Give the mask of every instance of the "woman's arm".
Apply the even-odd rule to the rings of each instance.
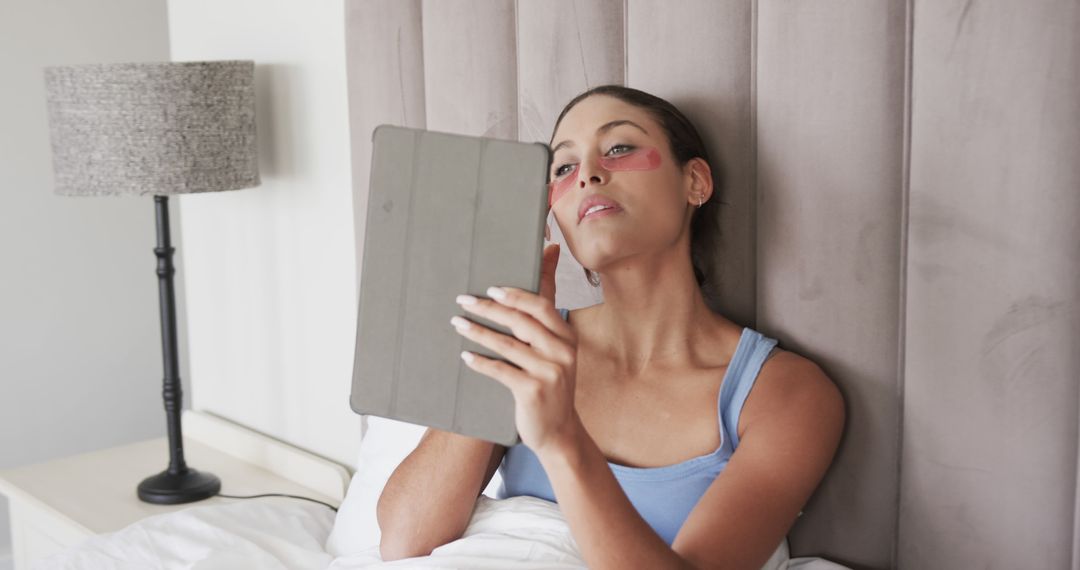
[[[380,552],[384,561],[430,554],[433,549],[461,537],[466,529],[477,500],[502,460],[507,447],[487,441],[429,427],[415,450],[408,455],[391,475],[379,499],[376,513],[381,532]]]
[[[376,514],[381,531],[380,552],[384,561],[429,554],[435,548],[461,537],[467,527],[479,496],[487,485],[501,461],[507,448],[499,444],[431,428],[425,433],[417,447],[392,474],[379,499]],[[569,326],[554,309],[555,275],[559,251],[558,243],[543,247],[540,292],[548,301],[548,323],[557,327],[567,336],[573,334]],[[545,225],[545,238],[550,238],[550,227]]]

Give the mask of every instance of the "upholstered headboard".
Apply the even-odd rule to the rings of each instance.
[[[695,121],[710,148],[720,199],[716,310],[781,340],[781,345],[816,360],[843,389],[849,420],[836,461],[790,534],[792,556],[820,555],[857,568],[1062,568],[1072,563],[1077,466],[1080,305],[1080,159],[1080,9],[1077,2],[834,0],[813,2],[728,0],[557,0],[351,0],[346,3],[348,69],[357,237],[363,239],[372,128],[383,123],[546,143],[561,107],[575,94],[605,82],[630,85],[670,99]],[[560,307],[581,307],[602,301],[567,250],[557,273]]]

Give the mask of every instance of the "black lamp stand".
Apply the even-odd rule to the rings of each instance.
[[[187,466],[184,459],[181,423],[182,391],[179,374],[173,278],[175,271],[172,261],[174,250],[171,244],[167,196],[155,195],[157,246],[154,250],[158,260],[159,297],[164,364],[163,400],[166,413],[169,449],[169,464],[166,470],[141,481],[137,489],[139,499],[147,503],[162,504],[178,504],[198,501],[217,495],[220,490],[220,479],[213,474],[198,471]]]

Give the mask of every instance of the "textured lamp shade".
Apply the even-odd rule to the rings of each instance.
[[[231,190],[259,186],[255,124],[254,61],[248,61],[97,64],[45,68],[47,99],[56,193],[66,195],[133,194],[173,194]]]

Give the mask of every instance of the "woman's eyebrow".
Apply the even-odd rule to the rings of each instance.
[[[625,124],[631,125],[637,128],[647,135],[649,134],[644,128],[630,120],[623,119],[621,120],[614,120],[600,126],[596,131],[597,134],[601,134],[617,126]],[[564,140],[552,148],[552,154],[564,146],[569,148],[574,146],[573,142],[569,140]]]

